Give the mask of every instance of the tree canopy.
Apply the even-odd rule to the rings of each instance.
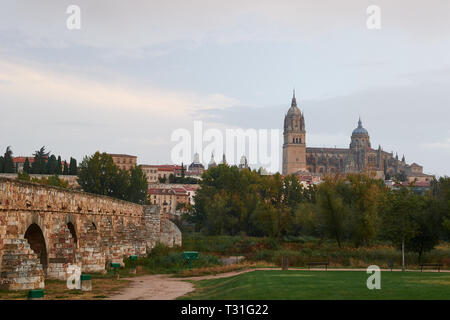
[[[105,153],[96,152],[94,155],[84,158],[80,165],[80,169],[78,173],[78,182],[82,189],[86,192],[114,197],[120,199],[142,204],[147,202],[148,183],[147,178],[141,167],[137,166],[129,171],[120,169],[115,165],[111,156]]]
[[[407,250],[418,253],[419,259],[424,252],[431,249],[441,240],[448,240],[450,233],[450,178],[444,177],[433,182],[431,191],[424,194],[415,194],[413,188],[403,186],[398,189],[387,188],[382,180],[377,180],[364,174],[355,174],[325,177],[321,184],[304,187],[293,174],[284,177],[279,174],[263,175],[258,171],[240,170],[235,166],[221,164],[204,172],[194,199],[195,204],[186,219],[195,225],[195,229],[210,235],[232,235],[267,236],[277,238],[287,236],[313,236],[322,239],[334,239],[340,247],[344,243],[351,243],[355,246],[365,246],[379,240],[388,241],[400,247],[403,242]]]

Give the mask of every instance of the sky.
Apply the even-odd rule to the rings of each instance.
[[[15,156],[27,156],[42,146],[68,160],[72,155],[79,161],[97,151],[137,155],[140,164],[171,163],[171,151],[176,143],[170,140],[174,130],[181,128],[193,131],[194,121],[203,121],[205,127],[223,130],[229,128],[282,129],[284,114],[288,111],[294,87],[299,106],[305,116],[307,147],[348,147],[351,133],[360,117],[371,138],[372,147],[404,155],[408,163],[416,162],[423,165],[425,174],[450,175],[450,2],[446,0],[370,0],[267,1],[263,0],[218,1],[212,0],[166,1],[62,0],[46,1],[0,0],[0,151],[11,145]],[[381,29],[367,29],[367,7],[377,5],[381,11]],[[80,30],[69,30],[65,24],[70,15],[66,11],[71,4],[80,7]],[[210,160],[200,155],[205,164]]]

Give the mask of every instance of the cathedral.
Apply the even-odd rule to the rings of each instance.
[[[405,160],[404,155],[400,161],[397,155],[382,150],[381,145],[376,149],[372,148],[368,131],[363,127],[361,119],[359,119],[357,128],[354,129],[351,136],[349,148],[326,148],[306,147],[306,132],[304,115],[298,107],[294,91],[291,106],[285,116],[284,123],[284,133],[282,171],[283,175],[292,174],[302,175],[303,174],[314,174],[319,176],[323,176],[329,174],[335,174],[358,173],[362,172],[373,173],[378,178],[389,179],[395,175],[403,175],[407,180],[411,181],[416,180],[429,182],[433,177],[423,173],[423,167],[415,163],[408,165]]]

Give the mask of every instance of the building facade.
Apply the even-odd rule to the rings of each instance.
[[[296,104],[295,91],[294,92],[290,108],[285,116],[284,122],[283,143],[283,156],[282,171],[283,175],[292,174],[301,171],[306,171],[306,132],[304,116]]]
[[[294,92],[290,108],[285,116],[284,123],[283,168],[282,175],[291,174],[301,175],[307,173],[315,174],[321,176],[331,174],[359,173],[364,172],[374,174],[376,178],[389,179],[395,175],[403,174],[407,180],[430,181],[434,177],[423,173],[423,167],[415,163],[408,165],[405,160],[404,155],[400,161],[397,155],[384,151],[380,146],[376,149],[372,148],[368,131],[364,128],[360,118],[357,127],[353,130],[350,140],[349,148],[328,148],[306,147],[306,133],[304,116],[298,107]]]
[[[136,167],[137,163],[137,156],[130,155],[124,154],[109,154],[112,158],[114,163],[119,167],[119,169],[127,170],[131,170],[132,168]]]
[[[161,179],[165,180],[167,184],[169,181],[169,177],[172,173],[176,177],[181,177],[182,167],[178,165],[141,165],[142,169],[146,175],[148,184],[154,184],[160,182],[160,178]]]

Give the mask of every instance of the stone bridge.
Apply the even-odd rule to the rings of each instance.
[[[111,261],[123,263],[123,258],[133,254],[140,256],[146,255],[158,242],[171,246],[181,244],[181,234],[177,227],[165,216],[161,215],[158,206],[144,206],[107,197],[4,178],[0,178],[0,289],[13,290],[44,288],[44,278],[67,280],[69,265],[77,265],[82,268],[82,272],[104,272]]]

